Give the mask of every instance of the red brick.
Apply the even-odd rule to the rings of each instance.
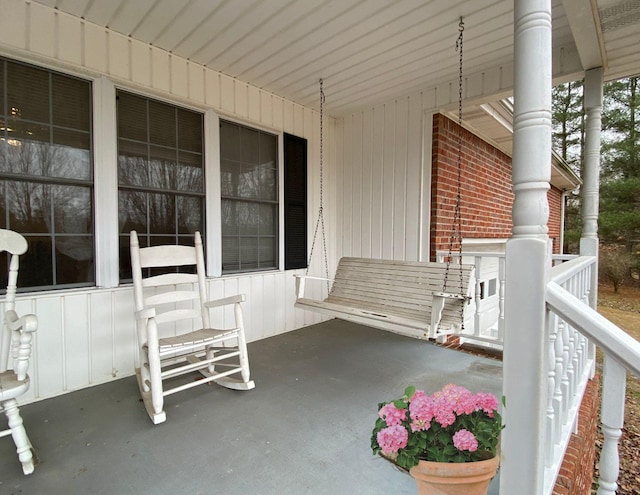
[[[573,434],[570,441],[565,458],[553,491],[553,495],[590,495],[593,478],[593,469],[584,469],[584,466],[593,466],[595,455],[595,440],[597,432],[597,415],[599,403],[598,376],[589,382],[580,408],[578,424],[579,424],[578,434]]]
[[[511,211],[513,200],[511,170],[511,158],[465,129],[461,129],[463,145],[461,160],[461,218],[463,238],[510,238],[512,228]],[[432,259],[435,259],[435,252],[448,250],[449,237],[452,226],[458,175],[458,124],[441,114],[436,114],[433,121],[432,162],[432,199],[431,210],[432,240],[431,247]],[[552,187],[548,194],[550,213],[548,225],[550,237],[553,241],[554,252],[559,252],[561,200],[562,192]]]

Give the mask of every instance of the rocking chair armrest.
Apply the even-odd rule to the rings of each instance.
[[[156,313],[155,308],[145,308],[134,313],[135,315],[136,320],[145,320],[156,317]]]
[[[22,317],[18,317],[17,313],[13,310],[7,310],[5,313],[5,320],[9,328],[13,331],[29,332],[33,332],[37,330],[38,322],[36,315],[32,314],[23,315]]]
[[[231,296],[215,300],[208,301],[204,303],[204,307],[210,308],[228,305],[236,303],[240,303],[246,301],[246,297],[245,294],[239,294],[237,295]]]

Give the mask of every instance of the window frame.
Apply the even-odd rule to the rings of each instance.
[[[88,179],[77,179],[69,177],[56,177],[43,175],[25,174],[14,174],[8,173],[2,177],[2,181],[27,182],[53,186],[77,186],[86,188],[90,191],[91,203],[90,219],[92,230],[86,233],[74,233],[74,236],[88,236],[92,238],[93,266],[93,281],[31,286],[17,289],[22,293],[38,293],[54,291],[58,292],[80,290],[86,290],[97,286],[98,280],[98,250],[96,213],[97,209],[96,198],[96,141],[97,131],[95,125],[97,111],[95,107],[95,89],[96,79],[82,72],[66,70],[55,65],[17,56],[14,54],[0,53],[0,63],[6,62],[33,68],[48,73],[48,96],[51,97],[53,81],[52,76],[57,75],[61,77],[78,80],[88,84],[90,93],[88,101],[90,114],[88,124],[89,147],[87,151],[90,158]],[[68,129],[53,122],[54,116],[49,114],[49,123],[42,123],[47,126],[51,136],[55,129]],[[42,236],[53,239],[62,234],[58,233],[54,232],[42,232]],[[51,259],[54,277],[57,270],[55,256]],[[35,233],[25,234],[28,243],[30,237],[41,237]],[[53,107],[53,102],[48,100],[49,112]],[[37,120],[26,119],[37,124]]]
[[[207,273],[214,277],[235,277],[284,271],[284,217],[284,130],[276,129],[220,112],[210,110],[210,128],[215,131],[208,136],[211,140],[213,155],[209,155],[212,160],[212,172],[208,177],[216,184],[211,184],[213,195],[207,200],[207,205],[211,207],[213,215],[208,217],[212,225],[207,225],[209,234],[213,236],[209,244],[211,251],[207,251]],[[220,119],[231,123],[268,133],[276,137],[277,153],[277,200],[278,212],[277,216],[278,226],[276,235],[277,241],[276,267],[255,270],[226,273],[222,273],[222,202],[220,174],[221,170],[220,143]],[[207,128],[205,117],[205,129]]]
[[[118,209],[120,205],[120,193],[124,191],[166,195],[172,196],[174,200],[179,197],[188,198],[199,198],[202,202],[204,216],[201,228],[197,229],[201,234],[206,246],[207,238],[207,225],[206,220],[207,216],[206,205],[207,201],[206,188],[207,173],[205,158],[205,112],[201,109],[195,109],[174,101],[138,92],[133,92],[124,88],[116,87],[116,99],[114,103],[116,108],[116,145],[117,154],[116,161],[117,190],[116,194]],[[191,153],[191,151],[179,146],[177,141],[173,147],[163,144],[152,143],[149,139],[150,122],[147,122],[145,141],[140,141],[134,138],[120,136],[120,131],[117,127],[118,123],[117,109],[118,105],[118,97],[125,94],[144,100],[147,112],[150,111],[149,103],[158,103],[166,105],[171,108],[172,113],[181,110],[195,113],[201,116],[202,122],[202,145],[200,150],[202,169],[202,191],[198,193],[180,189],[159,188],[151,185],[121,184],[119,172],[120,141],[141,145],[149,150],[151,147],[176,152],[176,159],[181,153]],[[151,234],[152,238],[157,236],[179,238],[193,237],[177,231],[166,234]],[[120,243],[123,237],[128,237],[128,232],[120,232],[120,225],[118,220],[118,250],[120,254]],[[120,284],[127,284],[131,280],[126,278],[119,280]],[[137,232],[141,239],[147,237],[147,233]],[[120,272],[120,260],[118,260],[118,272]],[[179,114],[174,114],[175,118]]]

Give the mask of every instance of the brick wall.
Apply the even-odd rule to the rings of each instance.
[[[511,167],[511,158],[499,150],[463,128],[462,133],[461,178],[461,226],[463,238],[505,239],[510,237],[512,225],[511,210],[513,201]],[[436,250],[447,250],[451,233],[457,189],[458,165],[458,124],[441,114],[435,114],[433,120],[431,207],[431,255],[434,260]],[[554,241],[554,252],[559,252],[559,247],[561,191],[553,187],[548,194],[550,211],[549,228],[549,235]]]
[[[567,450],[553,493],[555,495],[589,495],[591,491],[597,432],[599,400],[599,381],[597,376],[588,383],[579,412],[577,434],[572,434]]]
[[[560,253],[561,249],[560,241],[561,213],[562,191],[552,186],[547,195],[547,197],[549,204],[549,216],[548,227],[549,231],[548,234],[553,243],[553,253]]]

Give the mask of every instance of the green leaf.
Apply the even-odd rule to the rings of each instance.
[[[402,399],[398,399],[393,401],[394,406],[398,409],[407,409],[408,406],[406,402],[405,403]]]
[[[405,389],[404,394],[408,399],[411,399],[415,393],[416,391],[416,390],[415,386],[409,386]]]

